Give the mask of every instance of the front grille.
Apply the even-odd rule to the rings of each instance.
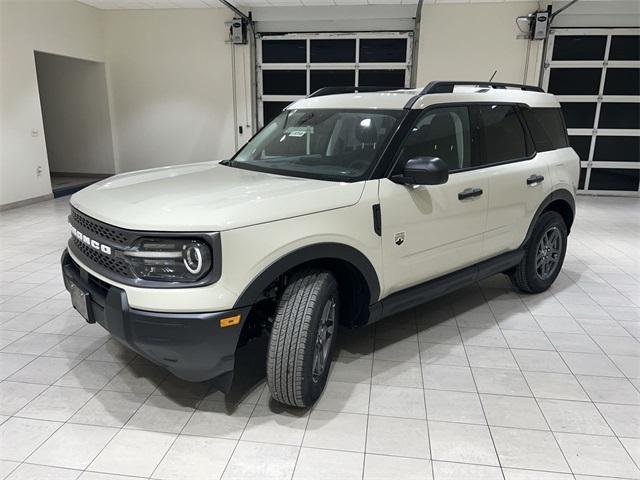
[[[128,264],[123,259],[107,255],[100,252],[85,244],[73,236],[72,239],[73,245],[78,252],[93,262],[114,273],[127,278],[134,278],[133,274],[132,274]]]
[[[76,224],[76,228],[78,227],[89,234],[89,232],[102,239],[122,245],[127,246],[131,243],[132,237],[128,232],[107,225],[92,219],[81,214],[75,210],[72,210],[71,215],[71,221]]]

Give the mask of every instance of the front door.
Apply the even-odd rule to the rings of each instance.
[[[408,159],[423,156],[441,157],[448,165],[450,170],[449,181],[443,185],[423,186],[408,186],[397,184],[389,179],[380,180],[379,195],[382,217],[382,238],[384,273],[384,296],[475,263],[481,259],[489,193],[488,179],[484,169],[464,171],[470,166],[476,147],[476,141],[471,132],[468,107],[440,107],[427,110],[419,117],[400,150],[396,170],[400,171]]]

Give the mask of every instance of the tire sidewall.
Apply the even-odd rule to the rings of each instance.
[[[543,291],[549,288],[553,284],[560,272],[566,255],[568,234],[566,225],[561,215],[555,212],[546,212],[540,218],[535,227],[525,254],[527,267],[525,273],[527,278],[527,282],[534,291]],[[546,231],[555,226],[560,230],[562,239],[562,247],[559,261],[555,270],[551,276],[543,280],[538,277],[535,266],[535,261],[537,246],[542,236]]]
[[[324,280],[323,284],[318,292],[314,310],[311,314],[311,319],[307,337],[305,341],[304,357],[303,362],[303,380],[302,392],[303,400],[305,405],[311,405],[318,399],[324,389],[331,365],[333,352],[335,345],[339,325],[340,303],[338,292],[337,284],[333,276],[327,275]],[[326,303],[332,296],[335,303],[334,331],[330,339],[329,349],[325,367],[323,373],[317,381],[313,381],[313,361],[317,334],[323,310]]]

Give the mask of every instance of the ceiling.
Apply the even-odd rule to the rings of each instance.
[[[82,3],[101,9],[110,10],[133,9],[164,9],[187,8],[216,8],[224,6],[217,0],[76,0]],[[321,6],[344,5],[383,5],[416,4],[418,0],[230,0],[234,4],[241,7],[297,6]],[[495,2],[506,1],[527,1],[525,0],[423,0],[425,4],[432,3],[479,3],[489,1]],[[549,0],[559,6],[568,2],[557,0]],[[579,3],[595,1],[593,0],[581,0]],[[609,4],[613,3],[617,0],[607,0]],[[602,0],[594,0],[602,3]],[[540,3],[546,5],[546,1]]]

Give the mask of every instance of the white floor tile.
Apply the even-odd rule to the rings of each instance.
[[[430,458],[429,438],[426,420],[422,420],[388,417],[369,416],[367,430],[366,453],[396,456],[402,456],[426,459]]]
[[[9,419],[0,426],[0,459],[7,460],[22,462],[58,429],[62,424],[57,422],[20,418],[13,418]]]
[[[115,435],[118,429],[85,425],[65,424],[50,437],[26,461],[33,463],[81,470],[85,469]]]
[[[347,452],[317,449],[313,448],[302,448],[298,457],[293,478],[293,480],[362,480],[363,476],[363,453]]]
[[[399,457],[384,455],[366,454],[365,458],[364,473],[363,480],[388,480],[392,479],[415,480],[432,480],[432,470],[429,460],[403,457]]]
[[[176,436],[171,434],[155,432],[149,432],[125,429],[119,431],[89,466],[88,470],[106,473],[147,477],[151,475],[175,440]]]
[[[492,434],[502,467],[508,467],[556,472],[571,472],[551,432],[518,429],[498,427],[491,427]]]
[[[429,434],[431,446],[432,459],[445,461],[486,465],[499,465],[495,450],[488,427],[483,425],[475,425],[429,421]]]
[[[183,435],[178,437],[153,473],[152,478],[164,480],[174,480],[208,478],[216,480],[220,478],[236,446],[236,441],[223,439],[196,437]]]
[[[635,465],[617,438],[609,437],[562,433],[557,435],[558,442],[568,461],[573,472],[577,474],[608,476],[631,478],[640,478],[640,471]]]
[[[262,480],[288,480],[292,477],[300,448],[292,446],[255,443],[240,441],[223,475],[222,480],[244,480],[258,478]]]

